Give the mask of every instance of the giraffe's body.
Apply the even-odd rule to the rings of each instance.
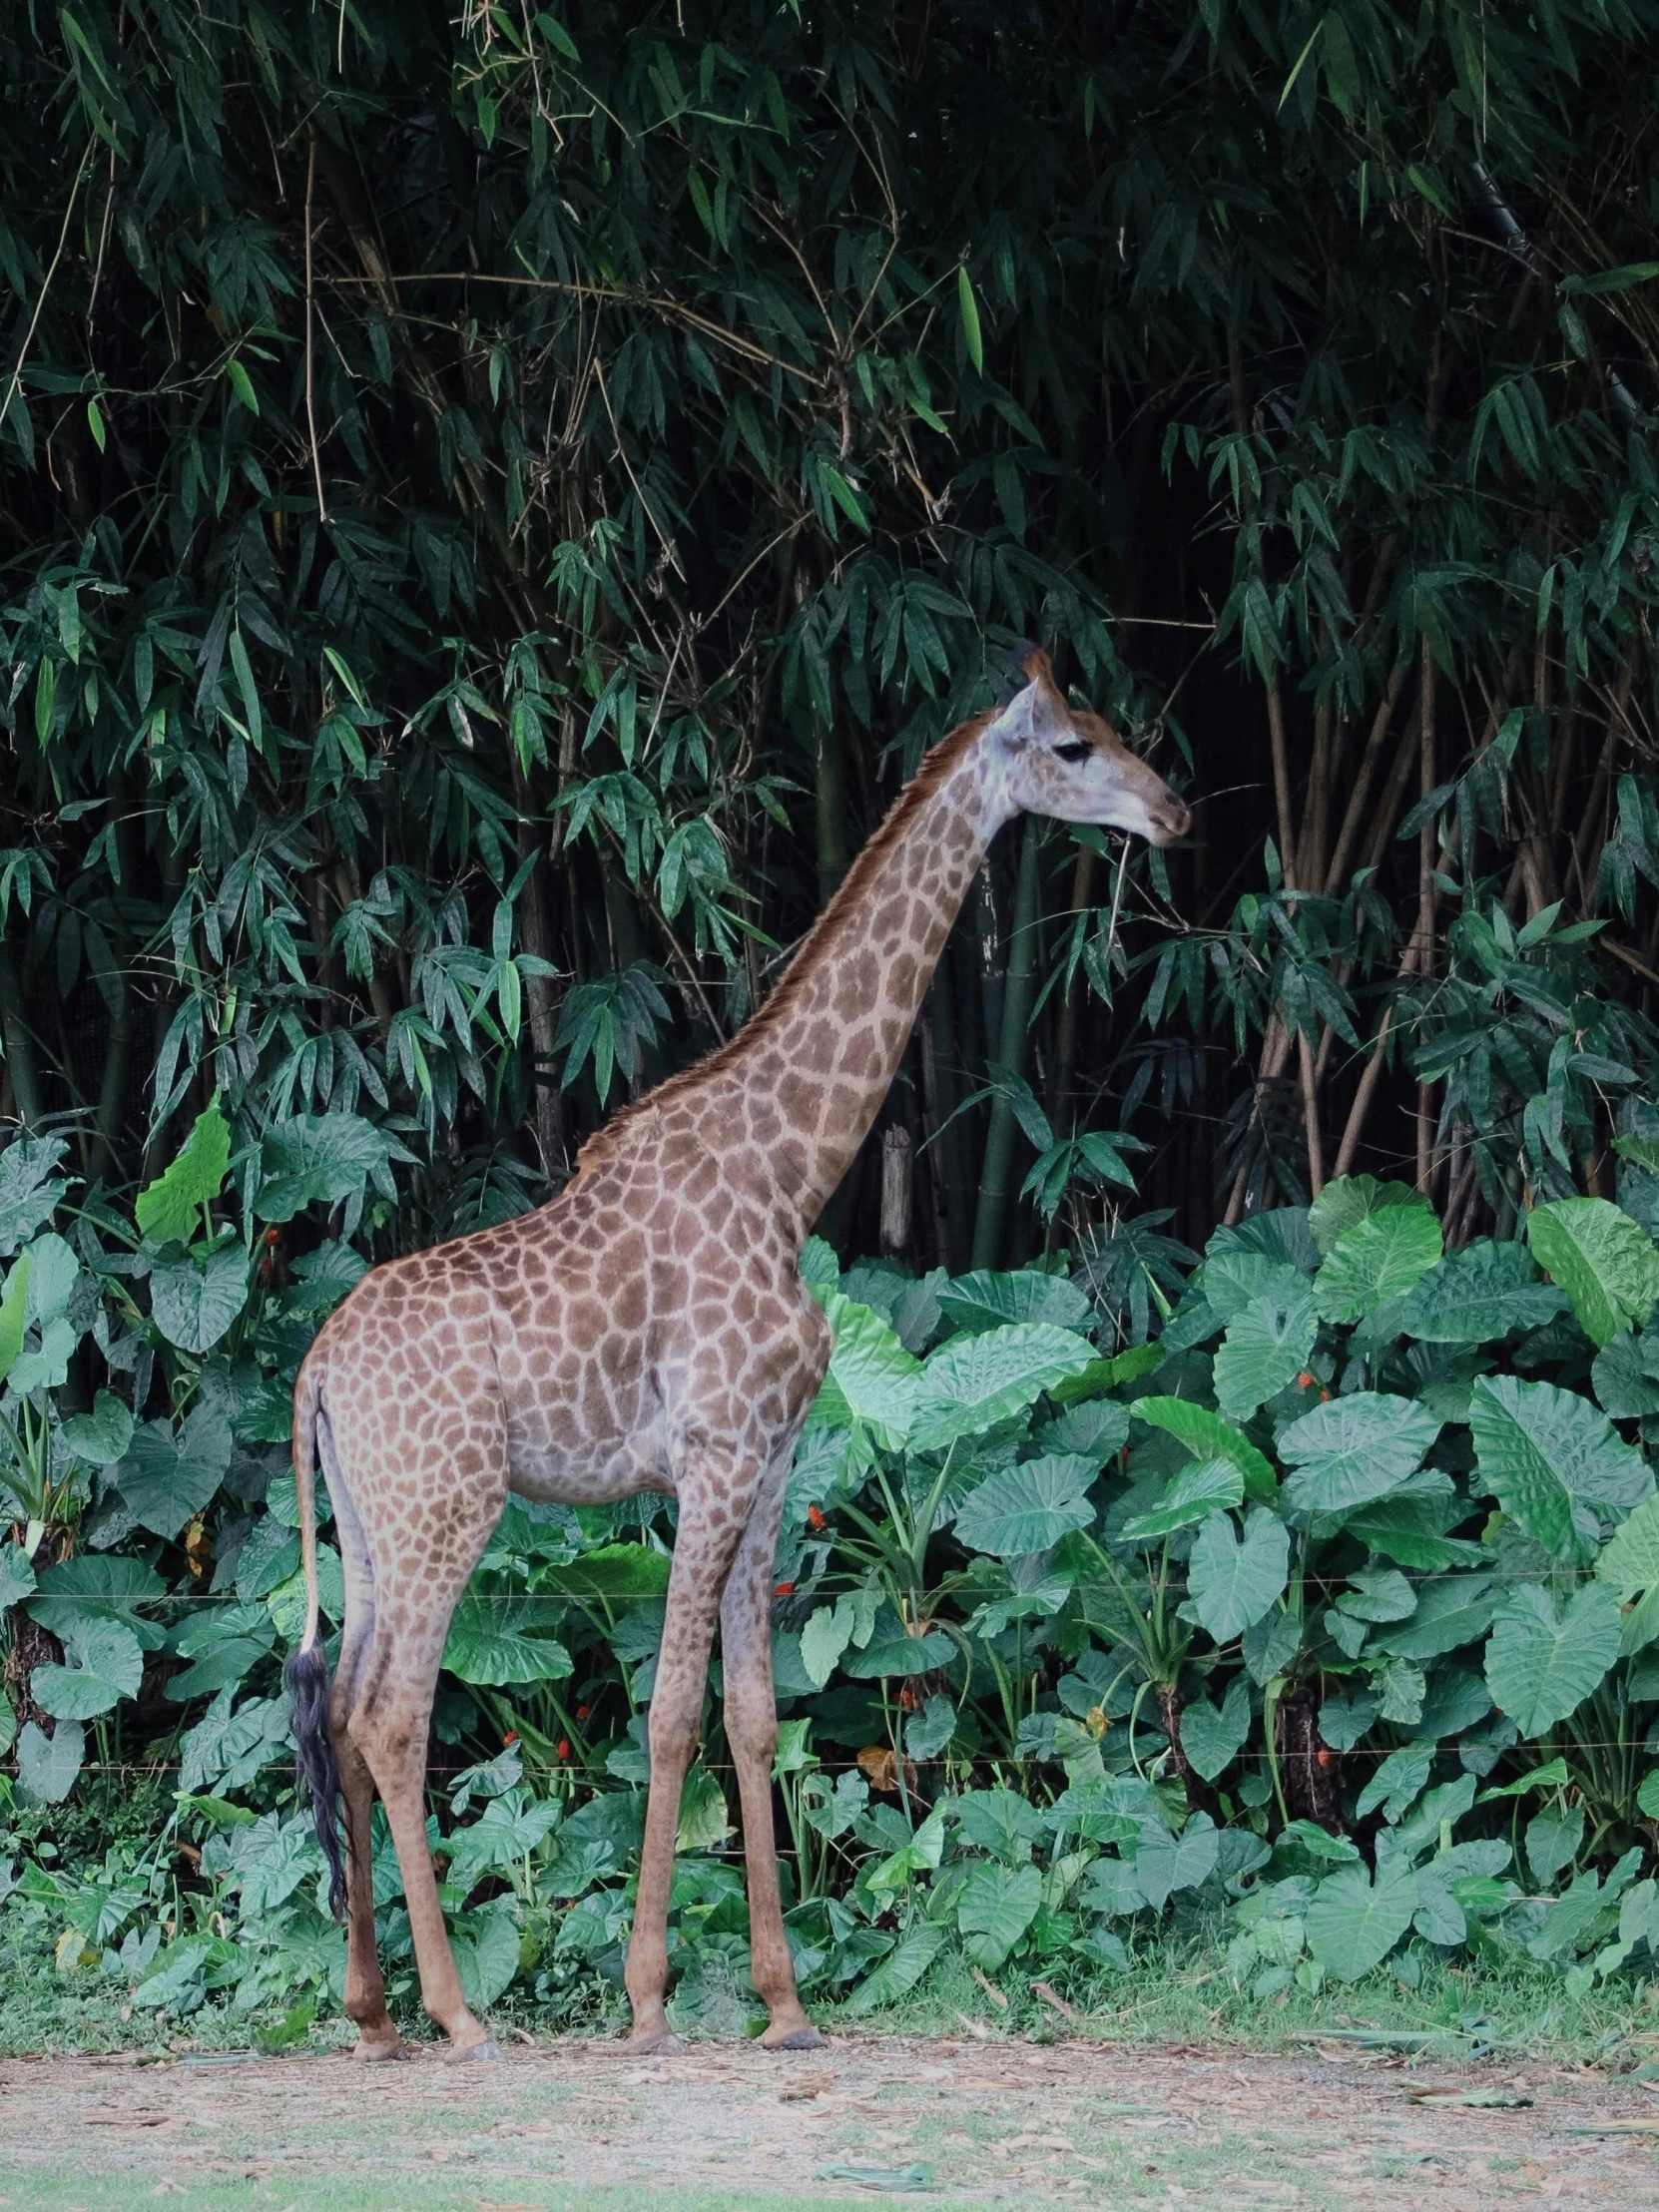
[[[738,1775],[749,1869],[754,1980],[773,2015],[767,2041],[796,2047],[819,2040],[799,2004],[782,1921],[771,1814],[771,1766],[778,1734],[769,1655],[773,1561],[793,1446],[830,1355],[830,1328],[798,1277],[800,1247],[878,1111],[949,928],[992,834],[1022,806],[1134,829],[1165,841],[1185,829],[1186,808],[1094,718],[1069,710],[1037,655],[1028,687],[1001,716],[966,725],[935,750],[817,925],[771,1003],[730,1045],[619,1116],[584,1149],[572,1184],[538,1212],[372,1271],[319,1334],[296,1385],[294,1439],[306,1563],[314,1591],[313,1449],[327,1475],[344,1569],[346,1617],[327,1718],[346,1810],[349,1945],[346,2004],[365,2056],[397,2055],[375,1951],[367,1850],[372,1791],[381,1793],[400,1861],[425,2003],[461,2056],[492,2051],[462,1999],[439,1909],[423,1824],[427,1721],[451,1614],[509,1495],[590,1504],[663,1488],[679,1502],[674,1565],[650,1718],[652,1781],[627,1981],[641,2044],[667,2044],[665,1932],[680,1787],[696,1741],[716,1613],[722,1621],[726,1730]],[[336,1856],[313,1595],[305,1643],[290,1665],[300,1752],[317,1792],[319,1829]]]

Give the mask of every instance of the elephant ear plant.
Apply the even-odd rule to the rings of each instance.
[[[1089,1991],[1159,1939],[1207,1936],[1245,2002],[1444,1956],[1523,1961],[1576,1991],[1655,1970],[1659,1694],[1659,1507],[1648,1457],[1659,1413],[1659,1159],[1639,1110],[1621,1140],[1618,1196],[1537,1203],[1511,1238],[1444,1250],[1440,1221],[1413,1188],[1358,1176],[1217,1233],[1182,1282],[1161,1271],[1140,1307],[1160,1333],[1135,1343],[1131,1297],[1106,1305],[1092,1261],[954,1276],[840,1262],[815,1239],[802,1268],[835,1335],[829,1375],[797,1449],[778,1560],[773,1642],[790,1936],[802,1985],[856,2015],[897,1999],[950,1959]],[[397,1143],[345,1114],[246,1128],[208,1109],[129,1218],[80,1198],[57,1140],[19,1141],[0,1156],[0,1435],[12,1525],[0,1566],[10,1656],[1,1916],[18,1940],[127,2003],[176,2014],[212,2001],[279,2022],[338,2006],[344,1962],[313,1836],[296,1796],[279,1668],[303,1626],[296,1502],[283,1448],[290,1378],[321,1319],[360,1275],[363,1217],[408,1170]],[[616,2006],[649,1766],[646,1731],[674,1530],[671,1502],[649,1496],[606,1511],[510,1505],[454,1618],[434,1721],[435,1853],[467,2003],[519,2002],[565,2020]],[[747,1926],[716,1697],[684,1798],[671,1935],[678,2020],[742,2018]],[[413,1994],[395,1863],[377,1828],[374,1878],[394,2002]],[[338,1230],[291,1265],[271,1259],[270,1230],[314,1205]],[[324,1618],[338,1623],[340,1565],[324,1518],[319,1553]],[[108,1377],[87,1402],[70,1380],[90,1344]]]

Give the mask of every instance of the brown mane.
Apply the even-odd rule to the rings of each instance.
[[[646,1112],[719,1072],[768,1033],[789,1009],[816,967],[825,943],[847,910],[862,900],[878,868],[962,756],[994,718],[994,710],[972,717],[955,727],[924,756],[913,779],[900,791],[877,829],[856,855],[840,883],[809,929],[776,989],[729,1040],[618,1111],[585,1141],[577,1154],[577,1175],[607,1159],[630,1124]]]

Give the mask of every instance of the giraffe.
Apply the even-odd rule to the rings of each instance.
[[[651,1776],[626,1978],[634,2045],[649,2052],[679,2047],[666,2017],[666,1929],[682,1783],[696,1746],[716,1617],[723,1637],[724,1719],[739,1786],[751,1922],[752,1977],[771,2017],[764,2045],[797,2050],[822,2043],[798,1996],[782,1914],[771,1797],[778,1728],[769,1644],[775,1552],[796,1440],[830,1357],[830,1328],[797,1272],[802,1245],[877,1114],[968,886],[997,829],[1022,811],[1124,830],[1164,845],[1186,832],[1189,809],[1100,717],[1069,705],[1043,652],[1021,647],[1013,699],[959,726],[929,753],[815,924],[770,1000],[727,1045],[623,1110],[582,1147],[573,1179],[542,1209],[371,1271],[319,1332],[295,1382],[293,1453],[308,1600],[302,1641],[286,1666],[298,1754],[349,1941],[344,2004],[366,2061],[403,2056],[376,1955],[369,1838],[372,1795],[379,1792],[398,1857],[425,2010],[446,2033],[450,2058],[500,2055],[464,2001],[440,1910],[425,1826],[424,1775],[429,1717],[449,1622],[509,1495],[591,1505],[658,1488],[677,1497],[678,1523],[648,1734]],[[313,1483],[321,1461],[343,1564],[344,1620],[331,1689],[319,1637]]]

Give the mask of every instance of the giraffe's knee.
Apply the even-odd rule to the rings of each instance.
[[[654,1700],[648,1718],[648,1741],[654,1770],[664,1768],[683,1771],[696,1752],[699,1732],[699,1715],[696,1709]]]
[[[371,1769],[380,1772],[404,1762],[416,1740],[415,1717],[399,1702],[393,1702],[380,1683],[372,1682],[360,1690],[352,1705],[346,1725],[349,1736]],[[424,1729],[419,1746],[424,1756]]]
[[[735,1753],[762,1761],[770,1768],[778,1747],[780,1732],[775,1700],[755,1698],[729,1692],[724,1717],[727,1736]]]

